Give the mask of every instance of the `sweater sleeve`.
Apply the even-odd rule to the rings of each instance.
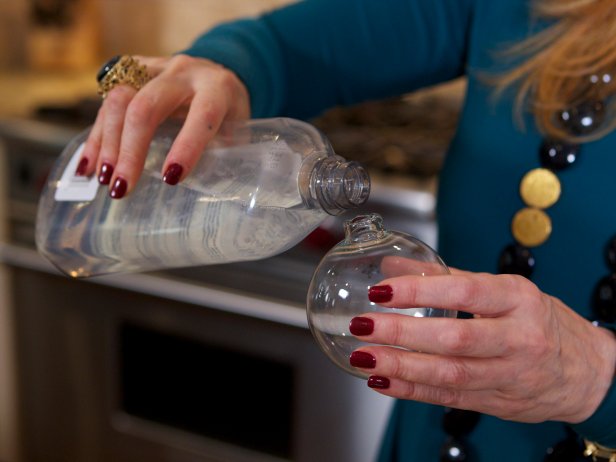
[[[470,26],[473,0],[305,0],[270,12],[257,18],[244,19],[220,25],[201,36],[184,53],[192,56],[209,58],[233,70],[246,84],[250,93],[253,118],[280,115],[302,118],[311,117],[330,107],[403,94],[418,88],[454,78],[464,73],[468,32]]]

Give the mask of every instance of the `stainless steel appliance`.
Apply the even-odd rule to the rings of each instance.
[[[3,399],[18,402],[15,423],[19,440],[16,451],[23,462],[78,461],[217,461],[223,462],[289,461],[308,462],[373,461],[392,401],[368,389],[363,381],[338,371],[319,350],[308,332],[303,305],[311,273],[327,247],[339,238],[341,218],[331,219],[315,235],[287,253],[264,261],[183,269],[156,273],[121,275],[76,282],[58,274],[33,248],[33,226],[39,190],[52,162],[75,131],[75,127],[31,120],[6,120],[1,122],[4,197],[4,232],[0,246],[0,263],[7,290],[2,296],[12,327],[15,354],[8,363],[0,361],[0,389],[11,370],[10,364],[16,364],[16,397]],[[389,228],[410,232],[433,245],[435,233],[433,193],[405,186],[387,186],[377,179],[367,210],[382,213]]]

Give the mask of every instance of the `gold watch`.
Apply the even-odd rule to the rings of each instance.
[[[588,457],[591,456],[594,462],[616,462],[616,449],[609,448],[587,440],[584,440],[585,446],[584,456]]]

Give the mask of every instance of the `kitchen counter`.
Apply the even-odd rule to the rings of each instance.
[[[305,305],[301,303],[286,301],[262,295],[258,296],[233,289],[228,289],[208,282],[206,277],[199,282],[196,277],[186,278],[172,272],[160,272],[158,273],[139,273],[103,276],[87,279],[88,283],[118,288],[171,300],[200,306],[206,304],[208,308],[221,310],[229,313],[242,315],[296,327],[307,328]],[[56,269],[33,249],[0,242],[0,263],[45,273],[61,275]]]
[[[86,97],[95,97],[97,88],[95,77],[98,69],[93,69],[82,72],[71,72],[37,73],[25,71],[11,72],[0,72],[0,117],[30,117],[41,104],[55,104],[62,105],[69,104]]]

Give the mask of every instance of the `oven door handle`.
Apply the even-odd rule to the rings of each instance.
[[[130,273],[132,274],[110,275],[80,280],[78,282],[98,284],[128,290],[134,292],[158,297],[199,306],[300,328],[308,329],[305,306],[286,302],[282,303],[278,301],[256,296],[249,296],[210,285],[184,282],[159,273]],[[15,267],[42,272],[64,277],[61,273],[34,250],[22,247],[0,242],[0,263]]]

